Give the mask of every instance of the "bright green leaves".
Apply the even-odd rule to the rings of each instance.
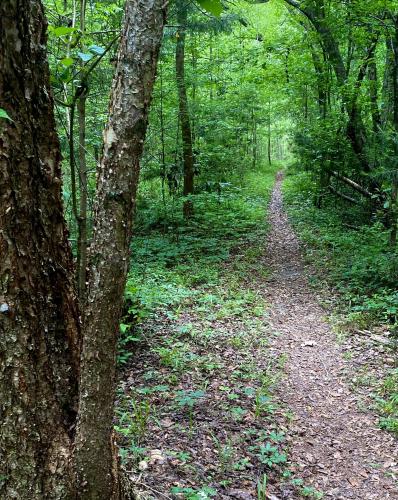
[[[0,108],[0,119],[6,119],[10,121],[13,121],[6,111],[2,108]]]
[[[58,37],[62,37],[68,35],[70,35],[76,32],[76,28],[72,27],[61,26],[57,27],[49,26],[49,32],[53,34],[54,36]]]
[[[68,67],[74,64],[74,59],[70,57],[66,57],[62,59],[61,58],[60,62],[63,66]]]
[[[210,13],[217,17],[218,17],[222,14],[223,8],[222,4],[220,0],[198,0],[199,5],[205,10]]]
[[[88,48],[90,52],[78,52],[77,54],[78,56],[84,63],[89,61],[95,56],[101,56],[105,53],[105,49],[103,47],[96,45],[92,45]]]

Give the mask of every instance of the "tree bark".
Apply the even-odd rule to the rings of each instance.
[[[6,499],[65,499],[75,497],[74,476],[70,460],[77,407],[80,343],[78,308],[73,286],[73,269],[61,198],[60,150],[56,134],[46,52],[46,24],[41,3],[37,0],[3,0],[0,4],[0,106],[8,112],[13,121],[0,120],[0,296],[0,383],[2,428],[0,446],[0,497]]]
[[[177,32],[176,55],[176,77],[178,90],[179,106],[183,155],[184,174],[183,187],[183,195],[186,196],[192,195],[194,191],[194,165],[192,139],[191,125],[185,79],[185,44],[187,16],[187,8],[186,4],[177,5],[177,19],[179,27]],[[185,217],[191,217],[193,210],[193,205],[191,200],[185,200],[183,209]]]
[[[110,117],[104,133],[104,149],[98,172],[93,239],[90,248],[90,275],[84,319],[84,330],[79,407],[79,417],[76,441],[76,457],[79,485],[80,498],[94,500],[117,498],[119,494],[118,489],[117,475],[112,473],[115,469],[112,441],[112,423],[115,385],[116,347],[119,329],[119,320],[123,302],[123,295],[129,264],[134,210],[139,171],[139,160],[142,153],[158,56],[165,20],[165,0],[128,0],[125,7],[124,24],[113,85],[109,113]]]
[[[0,104],[14,120],[0,122],[0,324],[0,380],[2,429],[0,445],[0,497],[8,499],[115,499],[121,497],[112,439],[112,427],[117,331],[128,265],[134,203],[139,169],[138,161],[142,152],[158,52],[165,20],[165,3],[158,0],[129,0],[126,5],[124,28],[113,89],[103,157],[98,173],[96,215],[89,294],[89,305],[85,313],[83,351],[80,359],[80,318],[73,283],[74,273],[63,213],[61,190],[60,151],[56,134],[46,52],[46,25],[40,0],[4,0],[0,4]],[[79,418],[76,427],[78,402]]]

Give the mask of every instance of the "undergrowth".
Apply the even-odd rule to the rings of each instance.
[[[397,250],[389,247],[389,235],[380,222],[375,219],[370,219],[364,207],[352,207],[333,198],[326,198],[322,209],[315,208],[314,203],[317,189],[308,172],[293,173],[288,174],[284,182],[284,200],[291,220],[304,246],[306,258],[318,270],[316,279],[327,281],[337,293],[338,300],[345,318],[345,323],[361,329],[371,328],[381,324],[390,331],[391,348],[396,350],[398,327],[398,257]],[[393,372],[384,382],[379,390],[378,407],[382,415],[381,425],[394,432],[398,432],[398,389],[396,372]]]
[[[224,185],[220,192],[203,192],[194,196],[194,216],[186,221],[182,215],[182,200],[167,199],[166,205],[158,198],[149,198],[141,193],[139,200],[135,237],[132,244],[132,256],[130,272],[125,294],[126,300],[125,313],[122,323],[119,356],[120,363],[126,363],[132,353],[131,345],[139,340],[139,324],[149,318],[163,312],[171,318],[178,314],[179,308],[195,301],[204,309],[207,302],[216,301],[220,306],[220,314],[227,308],[245,308],[251,299],[240,292],[230,301],[223,290],[216,296],[202,291],[220,285],[220,265],[229,260],[230,254],[238,251],[243,253],[235,259],[235,273],[227,278],[229,282],[239,283],[239,272],[251,265],[255,266],[267,230],[265,216],[267,204],[277,168],[273,167],[255,172],[249,172],[239,183]],[[145,184],[141,189],[146,194]]]
[[[284,433],[276,422],[276,415],[284,411],[273,398],[273,387],[278,381],[285,361],[267,353],[268,339],[267,304],[259,286],[268,272],[262,261],[267,226],[266,211],[275,176],[277,166],[249,174],[238,182],[225,185],[218,192],[203,192],[194,196],[195,215],[187,222],[181,216],[181,200],[168,199],[165,207],[161,200],[142,196],[137,222],[137,234],[133,242],[131,271],[126,289],[126,302],[118,354],[122,375],[117,398],[116,425],[122,462],[148,489],[177,498],[193,499],[216,498],[219,492],[238,491],[265,498],[267,488],[283,470],[287,461]]]

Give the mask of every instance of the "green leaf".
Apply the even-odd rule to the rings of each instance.
[[[62,59],[61,60],[60,62],[63,66],[68,67],[74,64],[74,59],[70,57],[66,57]]]
[[[86,53],[78,52],[78,55],[83,62],[87,62],[93,58],[93,55],[90,53]]]
[[[103,55],[105,51],[106,50],[102,47],[95,45],[93,45],[89,47],[90,52],[91,52],[97,55]]]
[[[52,30],[55,36],[59,37],[67,35],[72,33],[75,32],[76,28],[63,26],[62,26],[55,28]]]
[[[223,8],[220,0],[198,0],[199,5],[205,10],[210,13],[217,17],[218,17],[222,14]]]
[[[0,108],[0,119],[7,119],[11,121],[13,121],[6,111],[2,108]]]

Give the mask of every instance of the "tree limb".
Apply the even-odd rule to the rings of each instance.
[[[346,201],[350,202],[350,203],[358,205],[359,203],[357,200],[345,194],[340,192],[333,187],[334,186],[329,185],[328,189],[334,194],[338,196]]]
[[[332,171],[331,174],[333,176],[350,186],[350,187],[364,196],[368,198],[372,198],[372,193],[371,193],[360,185],[354,181],[350,179],[335,171]]]

